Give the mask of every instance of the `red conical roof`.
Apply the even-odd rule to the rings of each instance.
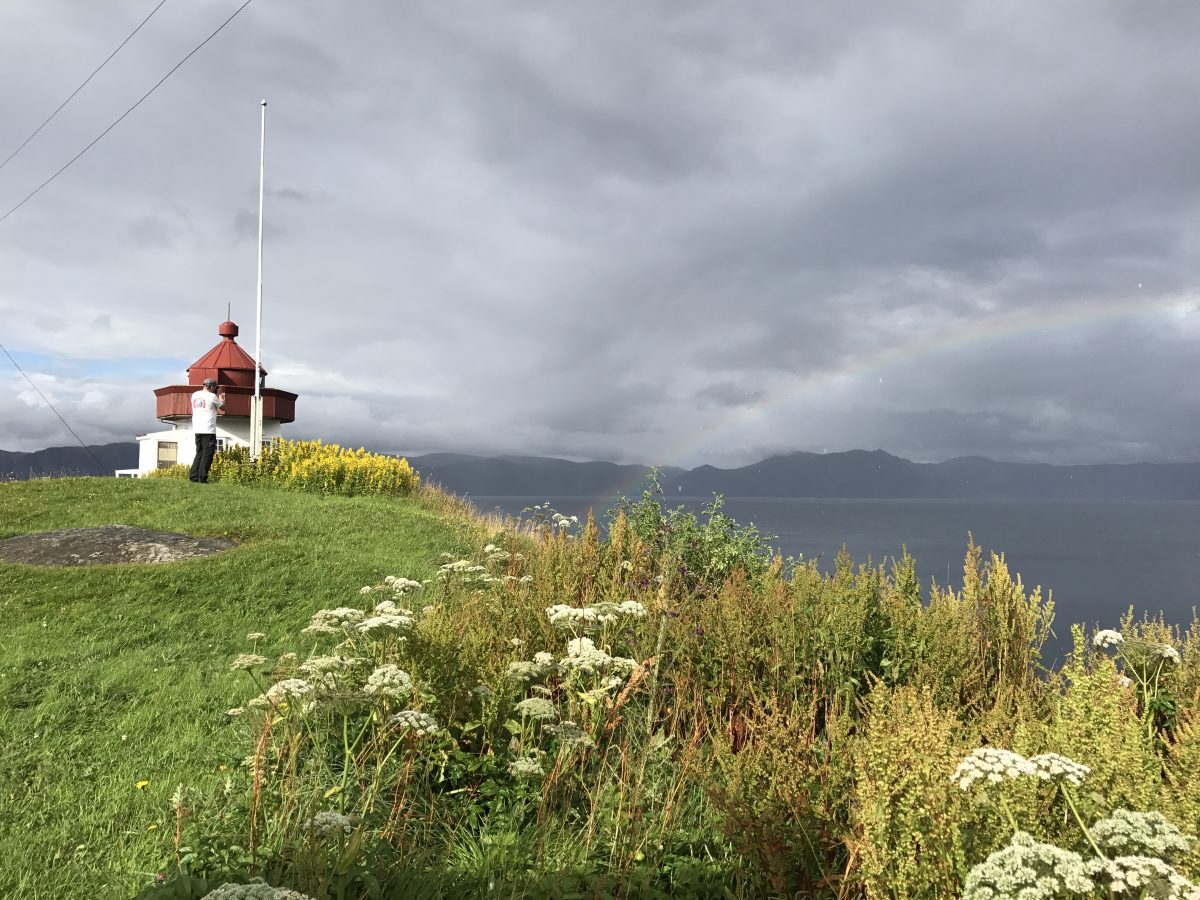
[[[255,368],[254,358],[235,342],[239,331],[237,324],[227,320],[219,325],[218,332],[222,340],[188,368],[189,383],[197,385],[202,384],[205,378],[216,378],[220,383],[245,384],[253,385],[253,375]],[[264,368],[260,370],[264,377],[268,373]]]
[[[190,419],[192,412],[191,397],[206,378],[214,378],[218,383],[218,390],[225,395],[226,404],[221,413],[226,420],[246,419],[251,415],[254,396],[261,395],[263,420],[285,423],[294,422],[296,394],[261,384],[256,391],[254,359],[236,343],[239,327],[230,320],[219,325],[220,342],[188,368],[188,385],[170,385],[155,390],[157,417],[162,420],[177,421]]]

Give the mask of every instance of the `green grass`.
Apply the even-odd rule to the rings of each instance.
[[[127,898],[150,879],[171,850],[169,799],[177,784],[214,776],[246,753],[224,714],[247,697],[245,677],[227,670],[230,658],[248,649],[247,632],[266,632],[256,651],[268,656],[299,647],[298,633],[311,611],[346,604],[362,585],[392,574],[421,579],[434,573],[440,551],[461,552],[476,539],[467,523],[455,524],[419,500],[328,497],[219,484],[200,485],[170,480],[63,479],[0,484],[0,538],[53,529],[117,524],[235,538],[241,546],[215,557],[160,565],[40,567],[0,562],[0,890],[0,896],[30,898]]]

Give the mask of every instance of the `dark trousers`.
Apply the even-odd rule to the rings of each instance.
[[[194,482],[207,483],[209,473],[216,447],[216,434],[204,434],[196,433],[195,438],[195,454],[189,477]]]

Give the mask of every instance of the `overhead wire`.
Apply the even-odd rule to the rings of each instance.
[[[0,171],[25,148],[67,105],[129,42],[149,21],[168,0],[161,0],[138,25],[88,76],[29,136],[0,163]]]
[[[0,224],[6,220],[69,168],[110,132],[148,98],[198,51],[214,38],[254,0],[245,0],[221,25],[190,51],[132,105],[64,165],[0,217]]]
[[[95,455],[92,450],[69,425],[54,405],[38,387],[4,346],[0,343],[0,350],[7,356],[9,360],[62,423],[88,454],[96,465],[99,473],[105,471],[105,467]]]
[[[200,43],[196,45],[131,106],[66,163],[0,217],[0,224],[6,220],[75,163],[137,108],[194,55],[229,25],[254,0],[245,0],[240,6]],[[101,472],[105,469],[103,465],[88,446],[80,437],[4,346],[0,343],[0,349],[64,426],[86,451]],[[133,36],[167,0],[161,0],[141,24],[92,74],[24,143],[5,160],[5,164],[15,156],[82,88]]]

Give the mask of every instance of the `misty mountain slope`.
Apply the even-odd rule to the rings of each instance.
[[[767,498],[1131,500],[1200,500],[1200,463],[1150,463],[1073,466],[1001,462],[979,457],[961,457],[938,463],[916,463],[882,451],[856,450],[825,454],[802,452],[774,456],[743,467],[723,469],[705,465],[691,470],[663,468],[660,477],[667,495],[701,497],[717,493],[730,497]],[[448,452],[409,457],[426,482],[465,496],[517,496],[548,499],[559,497],[611,498],[641,493],[650,466],[526,456],[486,457]],[[31,477],[70,475],[111,475],[115,469],[137,466],[137,444],[127,443],[91,447],[103,466],[101,470],[82,447],[60,447],[29,453],[0,451],[0,478],[20,480]]]

